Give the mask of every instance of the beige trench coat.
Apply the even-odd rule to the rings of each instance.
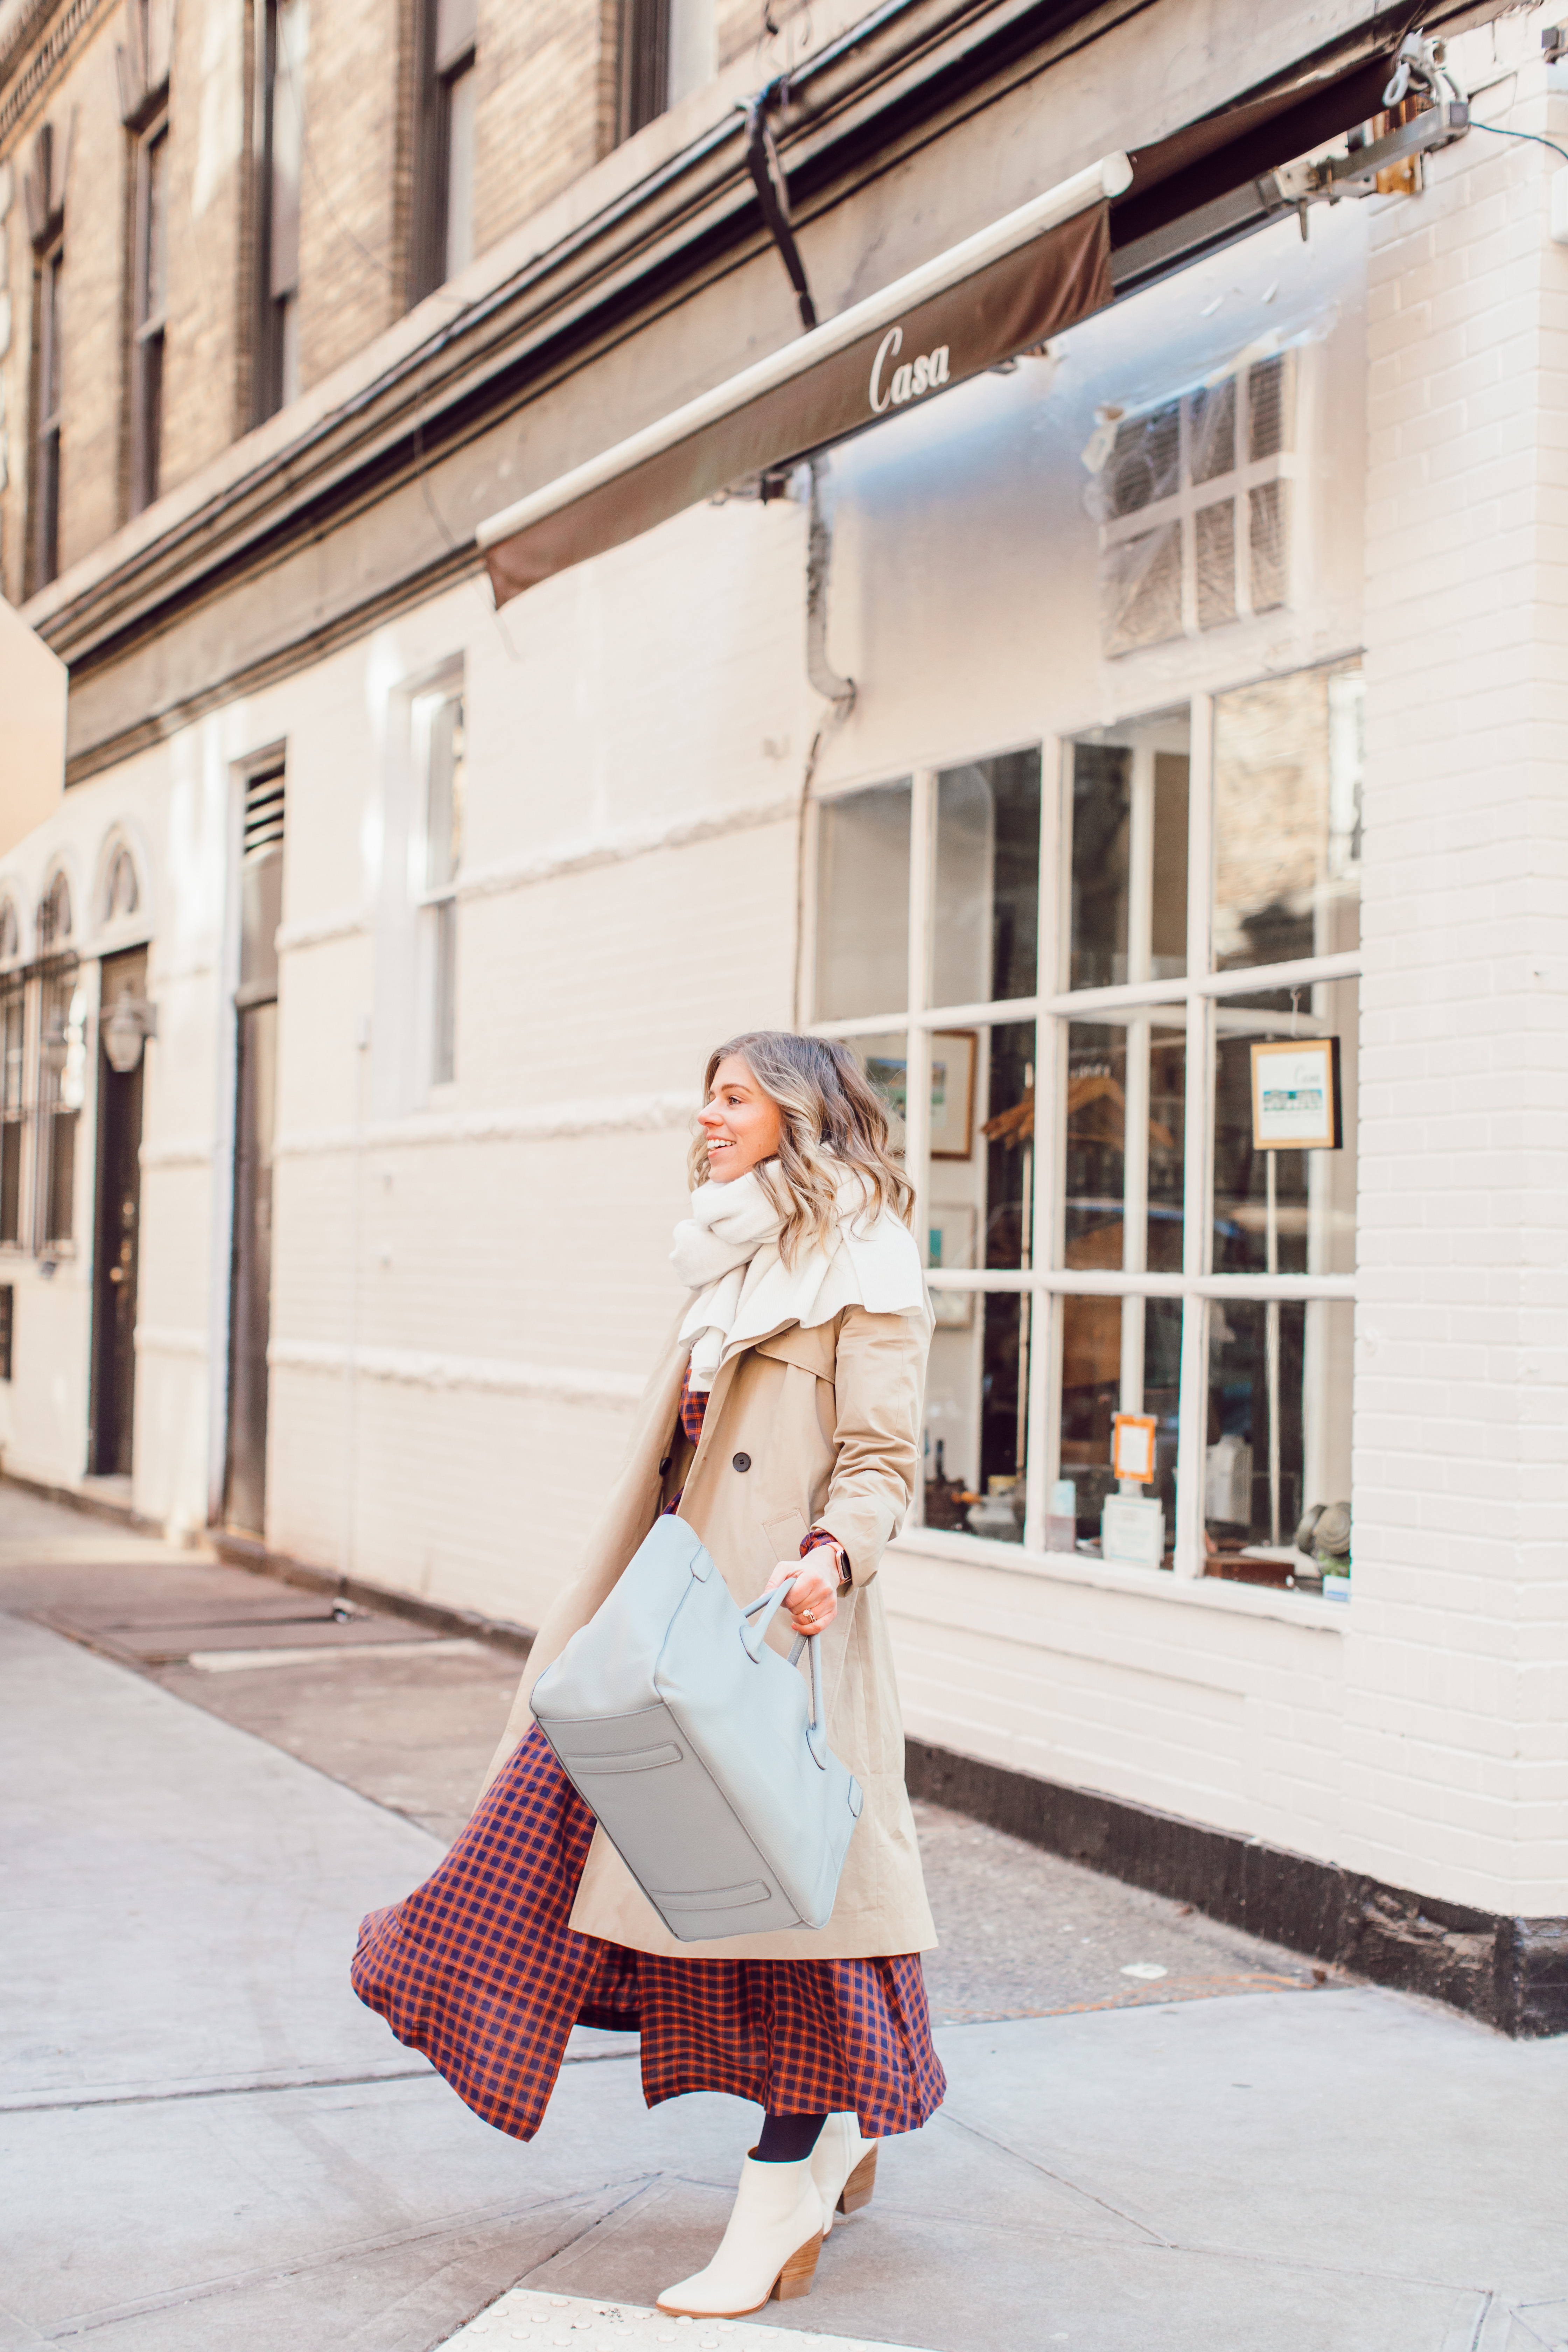
[[[778,1559],[793,1559],[810,1527],[825,1526],[845,1547],[854,1580],[821,1643],[829,1741],[866,1793],[827,1927],[682,1943],[671,1937],[601,1832],[596,1829],[572,1916],[572,1929],[642,1951],[694,1958],[826,1958],[896,1955],[936,1945],[904,1779],[903,1733],[889,1632],[877,1575],[883,1549],[906,1516],[920,1465],[923,1383],[931,1328],[928,1310],[887,1316],[847,1303],[828,1321],[807,1329],[791,1324],[725,1358],[716,1377],[696,1452],[678,1426],[678,1403],[689,1344],[672,1338],[642,1396],[630,1452],[574,1577],[548,1610],[490,1774],[492,1778],[531,1725],[528,1698],[534,1680],[599,1607],[668,1501],[681,1494],[680,1516],[695,1528],[738,1601],[759,1595]],[[792,1636],[783,1611],[769,1630],[772,1646],[786,1652]]]

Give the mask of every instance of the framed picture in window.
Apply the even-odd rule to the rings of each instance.
[[[969,1031],[933,1034],[931,1039],[931,1155],[933,1160],[966,1160],[972,1156],[977,1033]]]
[[[932,1207],[928,1211],[929,1264],[933,1271],[968,1270],[973,1268],[977,1216],[973,1206]],[[975,1293],[952,1290],[933,1290],[931,1295],[936,1328],[973,1328]]]
[[[1338,1036],[1252,1044],[1253,1148],[1258,1150],[1318,1149],[1337,1150],[1343,1145]]]
[[[973,1110],[977,1032],[934,1033],[931,1039],[931,1062],[930,1150],[932,1159],[964,1160],[971,1156],[973,1132]],[[907,1061],[904,1055],[868,1052],[866,1056],[867,1075],[895,1117],[905,1118],[907,1110]]]

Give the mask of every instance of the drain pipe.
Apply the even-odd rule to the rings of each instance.
[[[806,676],[813,689],[829,707],[816,726],[805,764],[797,812],[797,897],[793,1013],[797,1025],[802,1016],[804,989],[803,950],[806,824],[815,778],[825,746],[855,708],[856,682],[835,672],[828,659],[826,643],[828,595],[833,550],[832,524],[826,494],[829,466],[826,451],[810,457],[806,580]],[[747,164],[755,185],[763,221],[777,247],[795,295],[803,332],[816,327],[817,316],[791,220],[787,184],[768,118],[774,99],[787,97],[787,79],[773,80],[744,104],[747,124]]]

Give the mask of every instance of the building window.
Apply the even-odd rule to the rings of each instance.
[[[412,295],[417,300],[460,272],[473,257],[473,205],[477,89],[477,0],[424,0],[419,17],[420,55],[418,148]]]
[[[465,705],[461,686],[449,687],[416,697],[413,712],[416,754],[423,779],[424,833],[423,958],[426,973],[426,1037],[425,1062],[429,1085],[450,1084],[456,1074],[458,918],[457,890],[462,853],[465,769]]]
[[[103,886],[103,921],[113,924],[136,913],[140,905],[139,887],[134,861],[129,848],[121,842],[114,847],[110,858]]]
[[[41,588],[53,581],[58,572],[61,473],[64,305],[64,240],[58,239],[39,257],[37,278],[37,312],[34,478],[33,584]]]
[[[300,390],[299,313],[300,205],[308,28],[307,0],[267,0],[257,22],[261,47],[258,81],[259,99],[257,265],[258,268],[258,347],[256,415],[259,422],[296,399]]]
[[[1203,632],[1281,606],[1287,600],[1288,480],[1293,439],[1296,353],[1283,352],[1258,361],[1117,425],[1100,478],[1105,646],[1112,656]]]
[[[858,791],[816,809],[814,1025],[853,1043],[901,1124],[938,1315],[927,1389],[925,1525],[1026,1546],[1266,1582],[1310,1581],[1315,1570],[1294,1539],[1315,1506],[1348,1505],[1354,1258],[1361,674],[1348,660],[1096,732],[1060,747],[1059,788],[1047,790],[1033,748]],[[1255,1113],[1258,1046],[1300,1047],[1338,1074],[1342,1114],[1340,1148],[1271,1148]]]
[[[159,496],[163,429],[164,348],[167,295],[168,130],[166,121],[159,121],[136,143],[134,211],[133,338],[132,362],[132,511],[140,511]]]
[[[17,1246],[22,1239],[22,1176],[23,1167],[26,991],[19,975],[0,980],[0,1244]]]
[[[77,957],[70,945],[72,913],[68,885],[64,875],[58,873],[38,913],[37,1164],[36,1184],[35,1243],[45,1250],[73,1242],[78,1126],[86,1091],[86,997]]]
[[[628,137],[714,78],[718,68],[715,0],[622,0],[620,135]]]

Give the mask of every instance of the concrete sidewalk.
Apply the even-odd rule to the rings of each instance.
[[[595,2305],[650,2303],[660,2284],[699,2265],[717,2236],[756,2111],[713,2096],[644,2110],[635,2059],[616,2038],[581,2035],[540,2138],[524,2148],[486,2128],[352,1997],[344,1973],[358,1916],[427,1875],[441,1842],[262,1740],[36,1625],[0,1620],[5,1901],[0,2137],[5,2242],[0,2347],[89,2336],[119,2352],[426,2352],[517,2284],[543,2294],[498,2306],[471,2342],[643,2340]],[[757,2323],[783,2348],[798,2332],[965,2352],[1058,2345],[1109,2352],[1568,2352],[1568,2042],[1510,2044],[1454,2016],[1377,1990],[1332,1987],[944,2026],[939,2038],[952,2094],[931,2128],[885,2150],[876,2202],[826,2245],[813,2296]]]

